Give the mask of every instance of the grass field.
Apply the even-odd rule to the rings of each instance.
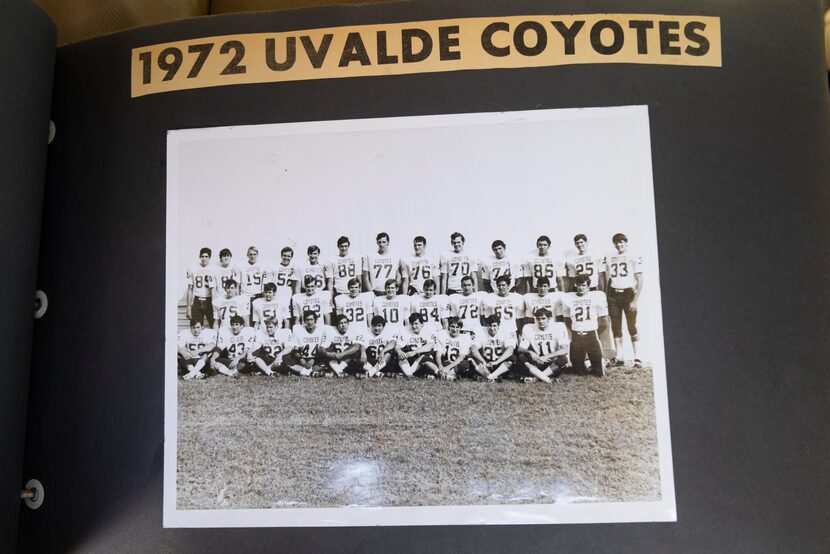
[[[384,379],[373,380],[248,376],[235,380],[220,377],[178,383],[177,509],[188,509],[556,503],[659,500],[660,490],[651,369],[613,369],[607,378],[565,375],[555,384],[509,382],[493,383]]]

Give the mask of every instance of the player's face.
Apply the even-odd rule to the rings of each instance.
[[[258,257],[258,253],[253,251],[249,251],[247,252],[247,256],[248,262],[252,265],[256,263]]]
[[[200,323],[196,323],[195,325],[191,326],[191,330],[194,337],[198,337],[202,330],[202,324]]]
[[[549,247],[550,245],[545,241],[539,241],[538,240],[537,245],[538,252],[540,256],[546,256],[548,253]]]
[[[384,328],[384,324],[379,324],[375,325],[372,325],[372,330],[375,335],[380,335],[382,332]]]
[[[544,329],[548,326],[549,320],[548,316],[547,315],[541,314],[543,315],[537,315],[536,318],[537,324],[540,329]]]
[[[500,245],[499,245],[495,247],[494,246],[493,251],[495,256],[499,259],[503,258],[505,254],[505,247]]]
[[[287,266],[291,261],[293,257],[293,252],[285,252],[281,253],[281,261],[282,265]]]
[[[424,287],[424,298],[428,299],[432,297],[435,293],[435,288],[434,286]]]
[[[423,324],[421,320],[417,319],[410,324],[412,331],[416,334],[418,334],[421,330],[423,328]]]
[[[349,242],[338,245],[338,250],[341,257],[345,257],[348,253],[350,245]]]
[[[276,328],[275,322],[268,320],[265,325],[267,334],[271,336],[273,336],[275,332]]]
[[[543,283],[545,284],[539,284],[537,287],[538,295],[543,296],[547,295],[550,289],[550,285],[547,283]]]
[[[576,294],[579,296],[583,296],[589,289],[589,284],[590,283],[582,281],[584,282],[576,282],[574,286],[575,286]]]
[[[459,237],[454,238],[450,241],[454,251],[458,253],[462,251],[464,243],[463,239]]]
[[[509,288],[509,282],[502,280],[497,283],[497,289],[498,293],[500,296],[504,296],[508,294]]]
[[[313,331],[316,325],[316,319],[314,316],[310,315],[304,319],[304,324],[305,328],[309,331]]]
[[[395,297],[397,294],[397,284],[395,283],[391,283],[385,287],[386,294],[387,298],[391,299]]]
[[[338,320],[337,327],[338,330],[341,334],[344,333],[348,330],[349,325],[349,321],[347,319],[343,319],[339,321]]]
[[[382,238],[377,239],[377,243],[379,250],[379,252],[384,252],[388,249],[389,243],[389,239],[385,237],[380,237]]]
[[[358,296],[360,292],[360,288],[361,288],[359,283],[354,283],[349,286],[349,292],[351,297],[354,298]]]
[[[316,281],[311,281],[305,284],[307,294],[310,296],[316,293]]]
[[[274,296],[274,292],[270,289],[266,289],[264,292],[264,296],[266,301],[270,302],[272,301]]]
[[[584,255],[586,251],[587,246],[587,242],[583,239],[579,238],[581,239],[576,240],[574,243],[580,255]]]
[[[628,242],[624,240],[620,240],[622,241],[615,242],[614,245],[618,252],[618,253],[622,254],[626,251],[628,244]]]
[[[237,288],[235,284],[230,284],[232,285],[227,285],[225,286],[226,296],[227,298],[231,298],[236,295],[236,290]]]
[[[220,263],[223,267],[227,267],[230,263],[231,259],[231,256],[221,256],[220,259]]]
[[[461,285],[462,292],[464,295],[468,295],[472,293],[473,291],[473,284],[472,280],[468,279],[464,279],[466,280],[462,280]]]
[[[318,263],[319,257],[319,252],[315,250],[316,251],[312,251],[309,255],[309,261],[311,265],[315,265]]]
[[[498,332],[499,327],[499,323],[495,322],[491,322],[488,326],[488,331],[491,336],[495,336]]]
[[[451,337],[455,337],[459,335],[461,327],[458,323],[453,323],[448,326],[448,330]]]
[[[234,335],[238,335],[241,331],[243,325],[237,322],[231,324],[231,330]]]
[[[206,267],[208,264],[210,260],[210,255],[206,253],[204,253],[200,255],[200,262],[201,266]]]
[[[415,254],[419,256],[423,254],[425,249],[425,245],[422,241],[417,241],[413,243],[413,245]]]

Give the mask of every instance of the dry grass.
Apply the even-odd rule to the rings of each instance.
[[[657,500],[660,496],[651,370],[617,369],[604,379],[566,375],[556,384],[504,382],[499,384],[435,381],[275,378],[251,376],[234,380],[217,377],[200,381],[179,381],[178,470],[178,509],[185,509],[494,504]]]

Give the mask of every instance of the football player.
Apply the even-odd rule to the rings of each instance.
[[[211,292],[213,286],[213,271],[209,264],[212,253],[211,248],[203,247],[199,253],[199,264],[195,269],[186,271],[189,282],[187,289],[187,303],[186,316],[188,320],[193,319],[200,321],[207,320],[209,326],[213,327],[213,310]]]
[[[291,355],[294,348],[294,339],[290,329],[279,328],[274,319],[265,319],[263,327],[259,332],[256,341],[260,346],[253,354],[253,360],[256,366],[266,375],[271,376],[277,371],[296,363],[296,359]]]
[[[461,376],[472,376],[477,373],[474,369],[472,364],[468,358],[471,348],[472,340],[469,335],[461,333],[462,323],[457,317],[450,317],[448,321],[448,329],[439,331],[435,336],[435,346],[436,362],[435,367],[430,367],[436,375],[448,380],[454,380]],[[429,367],[432,362],[422,362]]]
[[[386,326],[386,320],[383,316],[375,315],[371,321],[370,332],[366,333],[363,352],[361,356],[361,360],[368,377],[383,376],[383,369],[393,370],[390,363],[392,360],[392,352],[394,351],[396,344],[400,339],[398,334],[390,328]]]
[[[290,299],[291,296],[299,292],[299,286],[297,276],[297,269],[292,262],[294,253],[291,247],[287,246],[281,249],[280,258],[280,263],[275,266],[271,271],[272,278],[277,287],[277,296],[281,298]]]
[[[267,269],[258,262],[258,249],[254,246],[250,246],[247,251],[247,263],[242,266],[241,273],[242,277],[240,294],[246,295],[252,299],[260,297],[262,293],[264,281],[267,271]]]
[[[492,243],[493,256],[482,263],[482,270],[485,286],[485,291],[492,292],[496,290],[495,283],[496,279],[502,275],[506,275],[510,277],[510,282],[509,291],[514,292],[516,287],[517,281],[523,277],[523,272],[521,264],[510,258],[506,254],[506,244],[501,240],[497,240]]]
[[[424,282],[424,290],[423,294],[417,294],[411,297],[411,304],[410,309],[411,313],[419,313],[424,316],[425,323],[430,323],[434,324],[439,328],[446,328],[447,319],[449,316],[449,299],[444,295],[435,295],[437,285],[433,280],[429,279]]]
[[[349,295],[339,295],[334,299],[337,313],[344,315],[349,319],[350,323],[356,323],[358,327],[365,326],[367,329],[370,325],[371,317],[374,312],[374,304],[375,298],[372,293],[361,293],[360,279],[356,278],[352,278],[348,283]]]
[[[428,377],[434,378],[437,367],[434,355],[435,346],[434,335],[439,329],[425,325],[425,317],[420,313],[415,312],[409,315],[409,327],[402,332],[399,340],[396,344],[396,352],[400,369],[407,378],[417,376],[421,373],[429,373]]]
[[[398,294],[398,283],[393,279],[388,279],[385,284],[386,295],[382,297],[376,297],[374,300],[374,313],[383,317],[386,322],[396,331],[401,330],[408,319],[411,308],[411,298],[403,294]]]
[[[320,248],[315,245],[310,245],[307,250],[308,257],[305,263],[297,269],[297,279],[300,284],[303,284],[306,276],[311,275],[315,276],[315,286],[318,291],[328,290],[332,291],[332,281],[328,266],[320,261]]]
[[[441,267],[441,261],[439,257],[434,256],[427,254],[425,250],[427,242],[425,237],[421,236],[416,236],[413,241],[414,254],[407,257],[402,263],[402,272],[407,278],[409,285],[407,292],[410,296],[416,294],[423,292],[423,285],[425,281],[430,279],[434,281],[442,282]]]
[[[328,365],[337,377],[344,377],[347,369],[360,370],[364,369],[360,361],[362,349],[366,338],[367,330],[361,325],[351,326],[348,318],[344,315],[338,315],[334,317],[335,325],[334,330],[327,336],[331,344],[324,353],[328,360]]]
[[[599,284],[599,275],[601,268],[601,260],[591,255],[588,251],[588,237],[584,234],[577,234],[574,238],[574,244],[577,249],[577,253],[569,255],[566,259],[566,271],[568,283],[563,291],[571,291],[575,290],[573,285],[575,277],[580,274],[585,274],[590,277],[589,288],[590,291],[596,291]]]
[[[232,279],[227,279],[224,285],[225,295],[213,300],[214,316],[214,327],[218,329],[230,327],[230,321],[233,316],[240,316],[243,320],[243,325],[248,325],[249,302],[246,296],[237,295],[237,283]]]
[[[302,376],[319,376],[324,368],[326,358],[324,351],[330,344],[327,335],[327,331],[324,325],[318,324],[318,315],[312,311],[307,311],[302,314],[302,325],[294,325],[292,334],[295,341],[297,358],[295,363],[287,367]]]
[[[450,236],[451,242],[452,250],[444,255],[441,260],[442,283],[440,293],[448,295],[457,294],[461,293],[461,279],[465,276],[470,276],[473,278],[474,288],[478,285],[478,261],[473,257],[464,252],[465,238],[460,232],[455,232]]]
[[[237,283],[242,283],[242,276],[240,270],[231,263],[232,259],[232,252],[227,248],[223,248],[219,254],[219,264],[214,267],[212,284],[213,288],[212,295],[215,298],[221,296],[224,292],[224,285],[227,280],[232,279]]]
[[[348,237],[342,236],[337,240],[338,254],[329,264],[329,272],[333,279],[334,296],[347,293],[349,280],[356,277],[360,278],[363,270],[362,259],[360,256],[354,256],[349,254],[350,242]]]
[[[517,360],[515,353],[517,342],[516,334],[509,329],[500,329],[500,319],[498,315],[493,315],[485,318],[484,325],[486,331],[475,336],[472,343],[471,353],[474,367],[481,376],[492,382],[508,371]]]
[[[276,298],[276,293],[277,287],[273,282],[267,282],[263,288],[263,297],[253,300],[252,305],[252,320],[254,328],[260,330],[264,328],[263,323],[269,320],[280,321],[284,320],[283,315],[284,309]]]
[[[376,240],[378,247],[378,251],[366,255],[363,259],[363,278],[366,290],[371,291],[377,296],[383,296],[385,292],[385,282],[392,278],[399,283],[401,291],[406,291],[408,287],[407,279],[401,277],[401,261],[400,257],[390,252],[389,247],[390,240],[388,233],[382,232],[377,235]]]
[[[564,321],[563,314],[563,303],[564,293],[557,291],[550,293],[550,280],[546,277],[542,277],[537,280],[537,291],[523,295],[524,301],[524,317],[522,320],[522,328],[525,324],[534,323],[534,314],[537,309],[541,307],[547,308],[555,317],[557,321]]]
[[[203,329],[202,322],[192,318],[189,329],[180,330],[178,337],[178,349],[177,362],[179,371],[185,380],[194,379],[202,379],[206,375],[201,371],[209,362],[210,356],[216,346],[216,331],[209,329]]]
[[[476,335],[482,331],[481,326],[481,306],[483,297],[488,294],[482,291],[475,291],[472,277],[467,276],[462,278],[461,285],[462,290],[461,294],[455,295],[448,297],[450,311],[450,315],[459,319],[462,323],[462,333],[468,334],[472,336]]]
[[[585,360],[586,354],[591,364],[591,370],[595,375],[603,377],[605,372],[602,360],[602,350],[598,334],[604,331],[608,324],[606,295],[599,291],[590,291],[591,277],[587,274],[581,273],[574,278],[574,285],[576,292],[567,294],[564,300],[564,307],[565,323],[571,332],[570,359],[574,369],[579,373],[586,371]]]
[[[237,377],[241,371],[251,370],[257,367],[254,363],[253,352],[260,348],[256,341],[256,333],[252,328],[244,326],[245,322],[242,316],[235,315],[230,318],[230,328],[223,328],[219,330],[217,342],[210,361],[211,368],[230,377]]]
[[[520,342],[518,348],[520,363],[515,366],[523,366],[534,377],[547,383],[552,383],[551,376],[555,379],[559,377],[568,364],[569,340],[566,325],[560,322],[552,322],[552,313],[546,308],[538,308],[535,314],[536,323],[527,325],[523,328]]]
[[[604,260],[600,281],[607,295],[608,309],[617,355],[622,356],[623,339],[622,320],[624,313],[633,349],[634,358],[634,367],[642,367],[642,362],[638,357],[637,349],[639,338],[636,325],[637,321],[638,300],[643,286],[642,265],[643,261],[641,257],[633,255],[628,252],[628,237],[622,233],[616,233],[612,238],[616,252],[607,256]],[[621,359],[613,359],[610,364],[615,366],[624,365]]]
[[[329,325],[331,320],[331,313],[333,309],[330,294],[320,291],[319,293],[316,288],[316,278],[312,275],[307,275],[304,279],[304,287],[307,292],[295,294],[291,299],[292,313],[295,314],[293,324],[300,324],[299,315],[311,311],[323,318],[324,324]]]
[[[525,264],[524,274],[526,285],[525,291],[530,292],[537,289],[537,280],[542,277],[547,277],[550,281],[551,290],[564,290],[563,282],[564,278],[558,261],[550,252],[550,248],[551,242],[548,236],[543,235],[538,238],[536,243],[537,249],[537,253],[531,256]]]
[[[501,322],[503,328],[508,329],[515,333],[518,329],[517,323],[519,319],[523,317],[524,313],[524,299],[521,295],[509,291],[511,280],[510,275],[502,275],[496,279],[496,284],[497,292],[484,295],[482,301],[482,306],[485,316],[497,315]]]

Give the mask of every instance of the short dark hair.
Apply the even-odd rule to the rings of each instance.
[[[316,283],[316,277],[315,275],[307,274],[306,276],[305,274],[303,281],[306,286],[313,283]]]
[[[612,242],[615,243],[623,241],[628,241],[628,239],[626,235],[622,233],[616,233],[612,238]]]
[[[387,279],[384,284],[384,289],[389,287],[389,286],[393,284],[397,286],[397,284],[398,284],[396,279],[390,279]]]
[[[506,248],[506,244],[502,240],[498,239],[492,243],[491,248],[493,251],[496,247],[500,246]]]
[[[232,285],[234,286],[238,286],[238,284],[235,279],[230,278],[232,279],[227,279],[223,284],[223,288],[227,289],[228,288]]]
[[[539,277],[536,282],[537,288],[542,285],[546,285],[550,286],[550,279],[547,277]]]
[[[508,275],[501,275],[495,280],[497,284],[500,283],[505,282],[509,284],[512,278]]]
[[[580,240],[586,241],[587,243],[588,239],[587,236],[584,234],[578,234],[574,236],[573,241],[576,242]]]
[[[413,240],[413,243],[422,242],[425,246],[427,243],[426,237],[418,235],[420,236],[416,236]]]
[[[591,277],[587,274],[581,273],[577,275],[576,275],[574,279],[574,284],[590,284],[591,280]]]
[[[423,289],[430,288],[437,288],[436,282],[432,279],[426,279],[423,283]]]
[[[350,242],[349,238],[345,236],[340,236],[337,241],[337,245],[338,247],[344,244],[350,244]]]
[[[463,322],[460,318],[455,316],[452,316],[448,318],[448,327],[454,324],[460,326],[458,327],[463,327]]]
[[[263,292],[268,291],[276,292],[277,288],[276,284],[272,282],[268,282],[267,284],[266,282],[263,288]]]
[[[252,245],[253,246],[249,246],[247,250],[248,253],[252,251],[258,254],[258,248]]]
[[[320,250],[319,246],[315,245],[310,245],[307,249],[307,254],[310,255],[316,251],[319,255],[320,251]]]
[[[244,325],[245,322],[243,317],[239,315],[235,315],[230,318],[229,323],[232,325],[236,323],[243,325]]]
[[[388,242],[389,240],[390,242],[390,238],[388,234],[389,233],[383,232],[379,232],[376,237],[376,241],[380,240],[382,238],[386,238]]]
[[[287,252],[292,254],[292,257],[294,252],[292,248],[288,246],[286,246],[281,249],[280,253],[283,254]]]
[[[501,319],[498,314],[492,314],[492,315],[484,318],[484,322],[485,326],[488,326],[493,323],[500,324]]]
[[[319,317],[317,313],[311,310],[304,310],[302,314],[302,318],[303,322],[305,320],[309,317],[313,317],[316,321]]]
[[[425,323],[425,319],[423,315],[419,312],[414,312],[408,317],[410,324],[411,324],[417,321],[420,321],[421,323]]]
[[[535,310],[533,315],[537,318],[541,316],[546,316],[544,317],[551,318],[552,316],[552,312],[548,309],[545,307],[541,307]]]
[[[203,254],[207,254],[208,256],[212,256],[212,252],[210,248],[206,247],[204,247],[200,249],[199,254],[200,258]]]
[[[360,279],[356,277],[355,278],[349,279],[349,281],[347,282],[347,286],[349,289],[352,285],[357,284],[359,287],[360,285]]]
[[[549,237],[545,235],[542,235],[538,237],[536,242],[537,244],[540,242],[546,242],[549,246],[551,243],[551,241]]]
[[[387,321],[386,320],[383,316],[379,315],[375,315],[371,320],[371,324],[372,326],[379,325],[386,325]]]
[[[228,256],[232,256],[231,250],[227,248],[223,248],[219,253],[220,258],[223,257]]]
[[[465,242],[466,240],[463,234],[459,232],[453,232],[450,237],[451,241],[455,240],[457,238],[461,238],[462,242]]]
[[[472,283],[474,281],[471,275],[466,275],[462,277],[461,281],[462,283],[467,280],[468,280]]]
[[[339,315],[335,316],[334,320],[335,326],[344,320],[349,321],[349,317],[344,314],[337,314]]]
[[[189,324],[191,328],[198,324],[200,325],[204,324],[203,323],[201,319],[190,319]]]

